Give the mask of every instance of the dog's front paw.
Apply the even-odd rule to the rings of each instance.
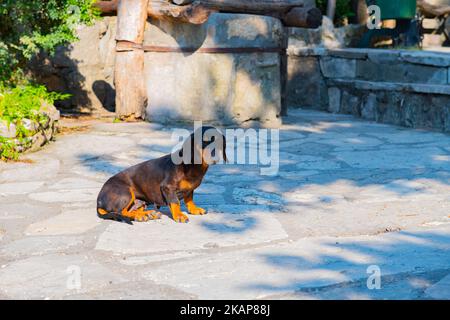
[[[188,208],[188,212],[193,215],[203,215],[207,213],[208,212],[204,209],[199,207],[193,206],[191,206]]]
[[[175,221],[179,223],[185,223],[189,222],[189,218],[187,217],[188,216],[182,213],[180,213],[176,215],[173,215],[174,222]]]

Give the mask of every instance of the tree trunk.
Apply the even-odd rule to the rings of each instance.
[[[147,103],[147,96],[145,88],[144,61],[144,52],[142,48],[142,44],[144,39],[145,24],[147,17],[148,0],[119,0],[118,7],[116,41],[115,81],[116,93],[116,114],[118,118],[126,120],[133,120],[145,117],[145,110]]]
[[[148,0],[121,0],[118,2],[117,17],[117,26],[116,41],[128,41],[136,43],[142,43],[144,38],[144,34],[145,24],[147,18],[147,14]]]
[[[144,63],[144,50],[133,50],[129,51],[120,51],[116,52],[115,71],[114,79],[116,91],[116,117],[123,120],[132,121],[139,119],[143,119],[145,116],[145,109],[147,105],[147,95],[145,86]]]

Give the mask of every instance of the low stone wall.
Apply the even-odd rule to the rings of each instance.
[[[22,125],[30,134],[29,136],[19,139],[17,136],[17,126],[13,123],[8,124],[7,122],[0,119],[0,136],[8,139],[12,141],[17,152],[22,153],[28,151],[32,152],[37,150],[53,139],[57,131],[57,124],[60,117],[59,111],[52,105],[43,102],[40,113],[46,116],[46,120],[39,123],[37,121],[33,121],[29,119],[22,119]],[[2,149],[2,145],[0,143],[0,150]]]
[[[430,128],[450,132],[450,54],[421,51],[362,49],[328,49],[320,48],[314,49],[291,46],[288,49],[288,64],[287,105],[292,108],[300,107],[327,111],[335,113],[353,114],[369,120],[415,128]]]

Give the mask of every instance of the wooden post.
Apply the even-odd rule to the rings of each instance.
[[[119,0],[118,4],[117,13],[116,50],[115,73],[116,101],[116,116],[121,119],[131,121],[144,118],[147,104],[147,95],[145,85],[144,62],[144,52],[142,46],[144,38],[145,24],[147,17],[148,0]]]

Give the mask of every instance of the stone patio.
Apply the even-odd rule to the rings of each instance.
[[[333,299],[450,299],[450,135],[409,129],[358,120],[350,116],[296,110],[291,112],[280,132],[280,171],[277,177],[260,176],[258,166],[220,165],[211,168],[197,194],[197,203],[210,211],[206,216],[190,216],[190,224],[175,224],[164,208],[162,220],[130,225],[97,219],[95,209],[95,200],[100,188],[109,176],[133,164],[168,153],[171,149],[171,128],[146,123],[120,124],[96,122],[87,131],[59,136],[56,142],[39,152],[27,155],[33,163],[0,163],[0,298],[39,299],[131,299],[217,299]],[[381,290],[368,290],[367,270],[373,264],[381,269]],[[75,289],[69,285],[73,269],[81,271],[80,286]]]

